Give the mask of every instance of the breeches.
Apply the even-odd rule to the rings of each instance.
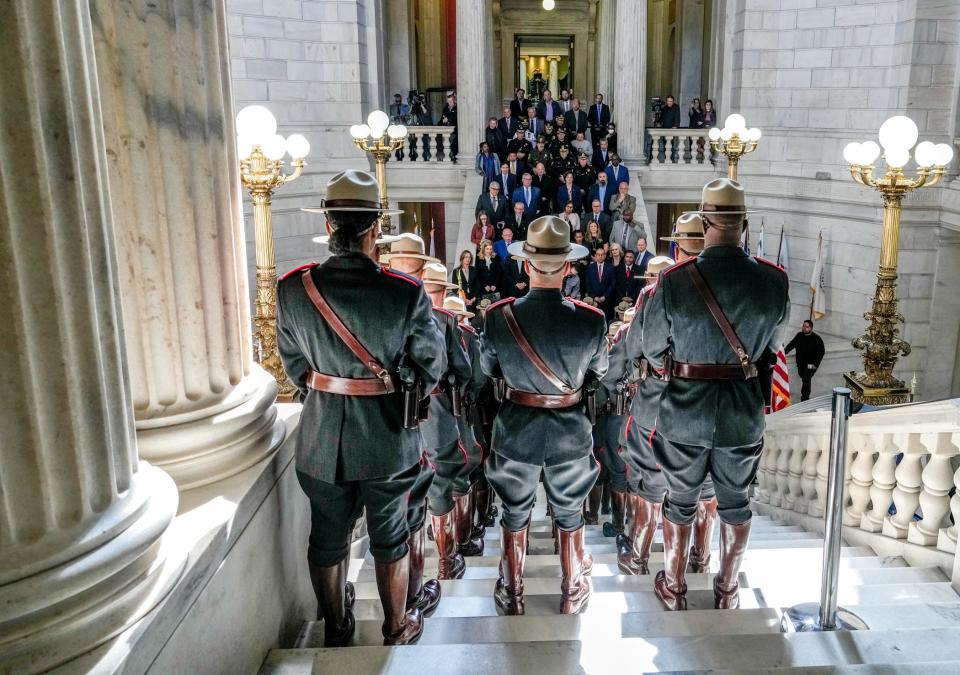
[[[593,456],[589,455],[552,466],[529,464],[501,456],[494,451],[487,459],[485,473],[488,481],[502,502],[502,524],[511,530],[517,531],[528,525],[535,498],[538,483],[542,474],[547,499],[553,510],[553,517],[559,528],[568,531],[579,529],[583,524],[582,505],[596,481],[600,470]]]
[[[377,562],[392,562],[406,555],[409,532],[407,505],[410,493],[421,473],[421,465],[417,463],[405,470],[388,477],[332,484],[321,481],[299,471],[297,475],[301,486],[311,503],[311,529],[309,537],[308,558],[311,563],[320,566],[330,566],[338,563],[348,555],[354,525],[362,511],[366,510],[371,553]]]
[[[623,425],[626,420],[626,416],[609,416],[605,422],[600,439],[601,445],[595,449],[596,456],[601,465],[604,477],[613,491],[625,491],[629,488],[627,478],[628,472],[624,456],[624,450],[620,444],[620,438]]]
[[[420,462],[421,470],[411,490],[407,506],[407,518],[410,532],[416,532],[424,526],[427,510],[427,496],[435,477],[435,470],[424,454]]]

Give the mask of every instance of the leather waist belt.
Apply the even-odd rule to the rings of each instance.
[[[381,378],[362,378],[358,379],[338,377],[324,374],[312,370],[308,373],[306,384],[311,389],[328,393],[350,396],[379,396],[393,393],[396,389],[395,385],[389,388]]]
[[[577,390],[569,394],[557,395],[551,395],[528,392],[507,387],[505,397],[509,401],[522,406],[537,408],[558,409],[569,408],[579,403],[582,399],[582,390]]]
[[[431,395],[438,395],[443,394],[447,392],[447,390],[444,386],[438,385],[431,391]]]
[[[745,367],[737,364],[697,364],[672,362],[671,376],[682,379],[701,380],[745,380],[757,377],[757,364],[749,364]]]

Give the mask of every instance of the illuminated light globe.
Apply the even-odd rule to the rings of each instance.
[[[860,144],[859,160],[857,163],[866,166],[872,166],[881,153],[881,147],[874,141],[867,141],[867,142]]]
[[[885,151],[884,158],[889,168],[900,169],[906,165],[910,157],[909,150],[902,148],[890,148]]]
[[[720,139],[726,142],[731,140],[734,132],[728,127],[725,127],[720,133]]]
[[[916,144],[919,132],[916,124],[909,118],[905,116],[894,116],[885,121],[879,130],[879,140],[884,150],[901,149],[908,151]]]
[[[744,117],[737,113],[735,113],[730,115],[726,118],[724,126],[728,129],[735,133],[740,134],[740,132],[744,131],[746,127],[746,122]]]
[[[256,144],[262,144],[277,133],[277,122],[275,117],[266,107],[258,105],[251,105],[241,109],[236,118],[237,135],[250,140]]]
[[[928,168],[936,164],[937,156],[936,145],[929,141],[925,141],[918,144],[914,151],[914,158],[918,166],[924,168]]]
[[[854,165],[859,164],[860,152],[861,144],[857,142],[851,142],[846,145],[843,151],[843,159],[849,164]]]
[[[351,137],[358,140],[365,138],[370,135],[370,128],[365,124],[360,124],[356,125],[352,125],[350,129],[350,133]]]
[[[389,118],[387,114],[381,110],[375,110],[368,115],[367,122],[372,136],[377,137],[382,136],[389,124]]]
[[[237,135],[237,146],[238,156],[242,159],[248,158],[253,151],[255,145],[257,145],[252,138]]]
[[[547,11],[552,11],[555,7],[555,0],[543,0],[542,5],[543,9]]]
[[[286,141],[282,135],[275,134],[262,145],[262,151],[267,158],[276,161],[282,159],[286,151]]]
[[[294,159],[302,159],[309,153],[310,147],[309,141],[302,134],[293,134],[286,138],[286,152]]]
[[[407,130],[405,126],[401,125],[390,125],[387,129],[387,135],[392,139],[397,139],[402,138],[406,136]]]
[[[935,145],[935,166],[944,167],[952,161],[954,153],[953,147],[945,143]]]
[[[714,127],[709,130],[708,135],[709,139],[713,141],[718,141],[721,137],[721,131],[718,127]]]

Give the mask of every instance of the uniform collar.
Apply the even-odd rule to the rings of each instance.
[[[561,301],[564,299],[560,288],[553,289],[541,288],[531,288],[525,296],[528,299],[550,301],[554,300]]]
[[[364,254],[351,252],[346,254],[332,256],[322,263],[322,267],[328,267],[340,269],[362,269],[364,268],[375,269],[379,266],[373,260]]]
[[[746,252],[738,245],[716,245],[707,247],[699,254],[698,258],[744,258],[748,257]]]

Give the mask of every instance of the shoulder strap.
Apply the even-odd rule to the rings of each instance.
[[[555,387],[566,394],[574,391],[567,385],[555,374],[534,349],[523,333],[513,313],[512,307],[510,303],[503,305],[503,313],[507,326],[523,353],[543,376]]]
[[[342,321],[321,295],[314,282],[309,268],[302,273],[301,277],[304,288],[312,303],[328,324],[349,349],[371,372],[388,386],[388,391],[393,391],[392,380],[380,361],[373,355],[366,348]]]
[[[750,357],[708,285],[702,273],[695,263],[684,266],[695,287],[740,363],[746,373],[750,363]]]

